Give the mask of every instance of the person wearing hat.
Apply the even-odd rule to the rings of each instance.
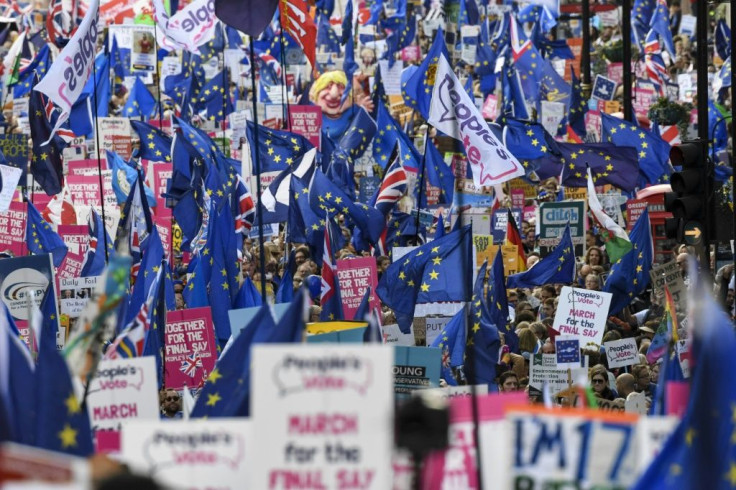
[[[645,325],[639,328],[639,332],[641,333],[642,337],[647,338],[651,340],[656,332],[657,331],[653,328],[652,323],[656,323],[656,321],[649,321],[645,323]]]

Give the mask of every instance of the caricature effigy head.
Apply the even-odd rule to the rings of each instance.
[[[334,119],[338,117],[353,104],[350,96],[348,96],[342,105],[340,102],[347,85],[347,77],[343,71],[336,70],[324,73],[315,81],[310,90],[310,101],[315,104],[321,107],[323,114]]]

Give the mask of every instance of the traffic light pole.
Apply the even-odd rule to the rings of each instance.
[[[698,139],[706,144],[700,145],[700,161],[705,162],[704,191],[705,206],[703,210],[704,219],[703,226],[703,243],[701,253],[700,268],[701,272],[709,270],[710,260],[709,254],[712,226],[714,199],[713,182],[714,174],[713,164],[708,158],[710,142],[708,127],[708,96],[710,88],[708,81],[708,72],[706,60],[708,60],[708,3],[704,1],[696,1],[697,22],[696,26],[697,88]]]

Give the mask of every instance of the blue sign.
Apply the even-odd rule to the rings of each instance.
[[[492,216],[491,231],[493,238],[494,244],[502,243],[505,239],[508,222],[508,210],[505,208],[495,210]],[[511,211],[517,226],[517,229],[521,230],[522,214],[522,210],[518,208],[512,208]]]
[[[441,348],[395,346],[395,357],[393,369],[395,398],[400,399],[410,397],[412,392],[416,390],[439,387],[439,382],[441,367]]]
[[[609,101],[614,99],[615,95],[615,91],[617,84],[616,82],[601,75],[597,75],[594,84],[592,93],[592,97],[600,100]]]
[[[307,343],[363,343],[363,337],[366,327],[343,330],[315,335],[309,335],[305,338]]]
[[[380,187],[381,181],[377,176],[367,176],[360,178],[359,186],[359,190],[358,201],[366,205],[368,202],[379,187]]]
[[[557,364],[580,364],[580,348],[579,339],[569,339],[567,340],[556,340],[556,346]]]

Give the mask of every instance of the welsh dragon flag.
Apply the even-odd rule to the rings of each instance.
[[[602,239],[605,244],[605,248],[611,263],[615,263],[625,254],[632,249],[632,244],[625,230],[609,216],[604,212],[601,204],[597,196],[593,182],[590,167],[587,170],[587,179],[588,201],[589,207],[596,221],[601,228]]]

